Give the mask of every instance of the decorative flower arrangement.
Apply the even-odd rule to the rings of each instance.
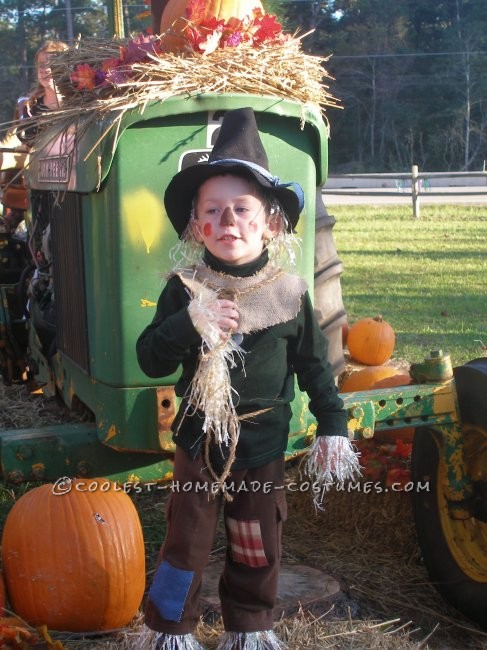
[[[125,114],[132,111],[144,111],[147,106],[176,97],[193,97],[205,95],[228,94],[266,96],[293,101],[301,105],[301,125],[303,129],[307,118],[307,107],[318,108],[327,123],[326,107],[340,107],[338,100],[330,93],[326,81],[330,76],[325,67],[329,57],[311,55],[303,51],[302,40],[306,35],[285,35],[274,15],[265,14],[258,0],[247,0],[247,7],[253,7],[254,2],[261,7],[246,9],[239,18],[224,15],[211,16],[208,0],[188,0],[188,4],[172,19],[159,35],[143,35],[130,39],[115,37],[110,39],[82,38],[75,46],[53,57],[51,70],[62,100],[60,108],[35,117],[40,130],[48,128],[53,138],[61,136],[76,123],[77,142],[96,123],[103,128],[98,145],[114,126],[118,128]]]
[[[411,480],[410,460],[412,449],[412,444],[403,442],[399,437],[394,444],[378,444],[374,439],[355,441],[354,443],[361,453],[360,462],[363,468],[362,473],[364,481],[381,482],[385,483],[385,488],[391,488],[394,484],[394,490],[398,491],[406,487]]]
[[[283,34],[281,25],[277,21],[276,16],[267,14],[258,8],[254,9],[251,16],[247,16],[242,19],[232,18],[225,22],[214,17],[206,18],[206,2],[202,0],[190,0],[186,9],[186,18],[189,26],[184,30],[189,46],[195,51],[209,54],[218,48],[235,47],[244,44],[256,47],[266,44],[278,44],[289,40],[290,36]]]
[[[265,14],[259,9],[253,9],[253,15],[242,19],[232,18],[226,21],[214,17],[206,18],[202,9],[201,0],[190,0],[186,12],[187,25],[184,30],[184,55],[199,54],[205,57],[219,49],[235,48],[241,46],[256,48],[272,45],[282,45],[292,37],[284,34],[281,26],[274,15]],[[134,75],[134,65],[153,61],[164,57],[167,52],[164,35],[158,36],[151,36],[140,35],[119,48],[119,58],[108,58],[95,64],[79,63],[70,74],[71,82],[77,91],[92,91],[112,86],[120,86],[128,82]]]

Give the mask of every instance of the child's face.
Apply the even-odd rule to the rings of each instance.
[[[268,223],[264,203],[257,195],[255,187],[247,180],[238,176],[225,175],[210,178],[201,185],[196,198],[193,231],[195,238],[205,246],[208,251],[221,260],[232,265],[239,265],[252,261],[261,255],[265,240],[272,238],[276,234]]]
[[[37,75],[39,84],[45,88],[49,87],[54,89],[54,82],[51,71],[50,62],[50,58],[48,53],[42,50],[38,55],[36,63],[37,69]]]

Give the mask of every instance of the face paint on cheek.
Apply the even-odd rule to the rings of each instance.
[[[203,226],[203,234],[205,237],[209,237],[212,233],[212,227],[211,223],[205,223]]]

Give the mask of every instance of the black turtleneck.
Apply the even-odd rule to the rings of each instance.
[[[265,267],[269,260],[267,249],[264,249],[260,256],[253,260],[245,264],[235,265],[229,264],[216,257],[209,251],[206,248],[203,257],[203,262],[213,270],[222,273],[235,277],[249,277],[257,273]]]
[[[291,406],[295,399],[295,376],[301,390],[309,396],[309,409],[317,421],[317,435],[347,435],[347,416],[335,385],[333,374],[327,360],[327,343],[318,325],[308,293],[304,293],[299,314],[290,321],[269,327],[255,333],[244,336],[241,346],[245,353],[243,366],[240,359],[235,359],[235,366],[229,371],[234,392],[236,408],[239,415],[260,413],[241,420],[241,428],[234,470],[261,466],[283,455],[287,447],[290,422],[294,430],[306,431],[307,427],[314,423],[313,418],[303,414],[301,400],[293,420]],[[140,366],[147,375],[154,378],[174,376],[176,395],[182,399],[182,404],[173,426],[174,442],[194,457],[198,453],[203,437],[201,428],[202,420],[197,413],[182,417],[185,405],[184,397],[188,394],[200,354],[201,338],[192,323],[187,308],[190,298],[180,278],[176,275],[169,279],[161,294],[153,321],[142,333],[137,342],[137,354]],[[253,276],[269,262],[266,249],[256,260],[242,265],[229,265],[206,251],[203,262],[214,270],[237,278]],[[220,452],[212,459],[217,464]]]

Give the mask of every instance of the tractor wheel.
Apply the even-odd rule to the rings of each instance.
[[[432,581],[443,597],[468,618],[487,630],[487,358],[475,360],[454,370],[465,443],[465,454],[468,472],[474,484],[473,516],[464,520],[454,520],[449,515],[447,500],[443,488],[447,480],[446,464],[443,459],[441,434],[431,429],[420,429],[416,431],[413,448],[412,465],[413,480],[417,486],[429,482],[429,491],[423,491],[418,488],[413,494],[413,508],[417,534],[425,565]]]
[[[328,214],[322,199],[321,187],[318,186],[316,196],[315,242],[314,277],[314,302],[315,312],[321,329],[328,341],[328,360],[336,377],[344,370],[345,366],[343,347],[343,328],[347,322],[347,317],[343,303],[340,279],[343,267],[337,255],[332,231],[335,224],[334,216]]]

